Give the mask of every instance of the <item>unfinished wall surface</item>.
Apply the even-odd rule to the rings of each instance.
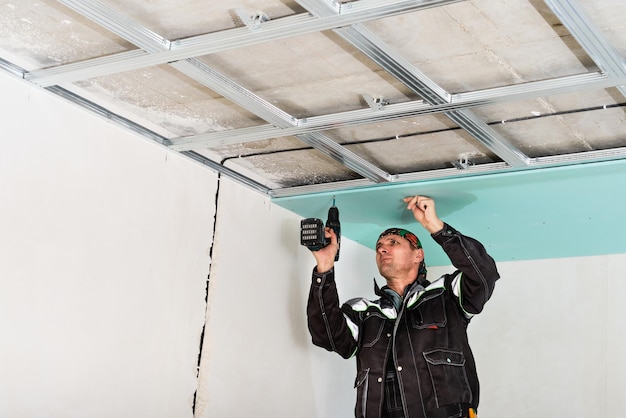
[[[0,73],[0,131],[4,143],[0,163],[0,416],[18,418],[44,417],[49,418],[191,417],[196,383],[196,370],[205,309],[204,300],[212,235],[216,178],[215,174],[36,88]]]

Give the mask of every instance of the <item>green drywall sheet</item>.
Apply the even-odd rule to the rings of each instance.
[[[497,261],[505,261],[586,256],[626,253],[626,229],[622,215],[626,206],[626,159],[551,168],[536,169],[418,182],[380,185],[345,191],[322,193],[293,197],[276,198],[272,202],[305,218],[316,217],[325,221],[328,209],[334,202],[339,209],[343,235],[372,249],[380,232],[391,226],[400,226],[415,232],[423,241],[428,265],[450,265],[449,261],[440,247],[427,237],[427,233],[414,219],[402,201],[403,197],[416,194],[434,197],[439,217],[465,234],[479,239]],[[294,243],[299,245],[299,237],[294,237]]]

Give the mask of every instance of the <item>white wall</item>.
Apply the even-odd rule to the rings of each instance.
[[[336,395],[343,394],[351,400],[354,363],[341,361],[335,354],[323,353],[311,345],[306,326],[305,306],[311,271],[315,263],[309,251],[299,245],[299,217],[271,203],[269,199],[226,180],[220,184],[215,246],[210,278],[208,319],[203,350],[196,418],[212,417],[229,418],[242,417],[271,418],[291,416],[301,418],[330,417],[336,405]],[[348,242],[342,249],[342,257],[352,261],[354,268],[365,248]],[[336,381],[327,382],[330,375],[336,375]],[[329,371],[328,364],[334,364],[338,369]],[[321,388],[314,385],[319,381],[325,382]]]
[[[622,302],[626,289],[622,275],[626,266],[626,254],[619,255],[520,262],[500,263],[499,267],[502,277],[490,302],[483,314],[475,318],[470,326],[470,334],[477,359],[482,386],[481,418],[500,417],[619,417],[626,408],[626,360],[623,355],[626,347],[623,319],[626,315],[626,307]]]
[[[44,92],[0,73],[0,130],[3,143],[0,160],[0,417],[91,417],[191,417],[200,338],[205,315],[204,299],[212,234],[216,176],[209,171]]]

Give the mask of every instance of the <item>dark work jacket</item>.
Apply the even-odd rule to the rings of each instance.
[[[443,230],[431,236],[440,245],[458,270],[423,287],[416,282],[408,286],[400,310],[396,309],[391,300],[376,288],[380,299],[371,301],[363,298],[352,299],[340,307],[334,277],[334,270],[319,274],[314,268],[307,309],[308,326],[314,344],[337,353],[345,358],[356,357],[357,373],[355,384],[357,395],[355,414],[357,418],[380,418],[383,409],[385,373],[388,360],[396,371],[405,418],[443,418],[465,416],[469,407],[477,409],[479,400],[479,384],[474,359],[468,341],[466,330],[472,316],[481,312],[492,293],[499,275],[495,263],[480,243],[474,239],[463,235],[445,223]]]

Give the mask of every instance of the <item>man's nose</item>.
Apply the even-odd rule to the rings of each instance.
[[[382,246],[380,246],[377,250],[379,253],[383,254],[387,252],[387,251],[386,247]]]

